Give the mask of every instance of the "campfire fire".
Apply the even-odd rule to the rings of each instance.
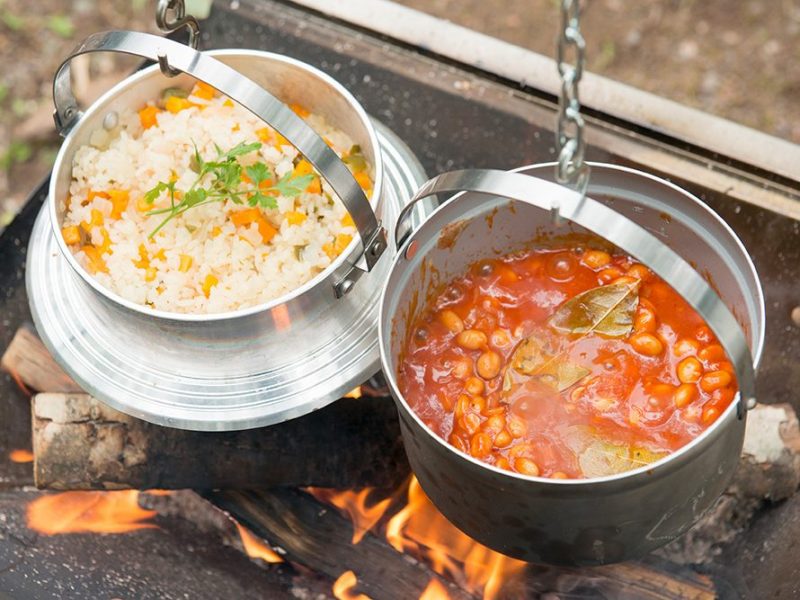
[[[350,570],[343,572],[342,574],[333,585],[333,591],[334,597],[338,600],[372,600],[370,597],[364,594],[356,593],[352,590],[357,586],[357,578],[354,572]]]
[[[247,555],[252,558],[257,558],[269,563],[280,563],[284,561],[277,553],[266,545],[247,529],[237,522],[235,522],[239,534],[241,538],[242,544]]]
[[[103,491],[68,492],[38,497],[27,506],[27,524],[30,529],[46,535],[73,533],[123,533],[148,528],[157,528],[155,524],[147,521],[157,515],[155,511],[142,509],[138,503],[138,491],[131,490]]]
[[[9,461],[16,463],[29,463],[34,461],[34,455],[30,451],[23,449],[13,449],[9,454]]]
[[[474,592],[482,591],[484,600],[491,600],[496,597],[505,583],[524,569],[525,563],[510,558],[486,548],[464,534],[449,522],[433,505],[423,491],[415,477],[408,484],[407,505],[386,521],[384,532],[389,543],[400,552],[406,552],[428,562],[436,572],[450,578],[469,591]],[[367,505],[368,498],[374,493],[371,489],[338,491],[325,489],[309,488],[309,492],[320,500],[336,507],[351,518],[354,528],[353,544],[357,543],[383,519],[394,497],[387,498]],[[441,600],[449,597],[440,582],[434,580],[428,586],[422,596],[426,600]],[[349,575],[345,582],[352,581]],[[355,575],[351,577],[355,586]]]

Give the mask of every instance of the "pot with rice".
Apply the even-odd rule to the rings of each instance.
[[[392,222],[424,175],[410,151],[389,130],[377,129],[356,100],[337,82],[314,68],[284,56],[251,50],[225,50],[202,53],[159,36],[129,32],[107,32],[89,37],[60,68],[55,81],[56,121],[66,138],[54,166],[49,198],[35,229],[29,258],[28,291],[37,328],[58,361],[86,390],[120,410],[164,425],[203,430],[237,429],[270,424],[305,414],[341,396],[377,370],[377,299],[388,268],[387,243],[382,222]],[[122,52],[168,63],[167,78],[158,64],[145,69],[118,84],[81,115],[69,87],[69,60],[76,55],[100,51]]]

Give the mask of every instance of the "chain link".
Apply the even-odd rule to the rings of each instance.
[[[562,26],[557,47],[557,66],[562,81],[556,137],[556,144],[559,151],[556,178],[559,183],[573,187],[584,195],[588,182],[589,168],[584,162],[585,149],[584,130],[584,120],[580,112],[578,85],[582,77],[585,59],[585,41],[580,31],[579,14],[579,0],[562,0],[561,5]],[[574,54],[575,64],[567,63],[567,57],[570,52]]]

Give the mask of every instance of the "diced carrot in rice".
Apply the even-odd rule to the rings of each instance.
[[[158,107],[152,105],[148,105],[141,109],[138,113],[141,125],[145,129],[158,125],[157,116],[161,111]]]
[[[81,240],[80,230],[78,226],[72,225],[74,226],[67,226],[62,228],[62,235],[66,244],[71,245],[79,244]]]
[[[212,274],[208,274],[204,280],[202,286],[202,290],[206,298],[209,298],[211,289],[219,283],[218,278]]]
[[[291,225],[300,225],[306,220],[307,216],[306,214],[296,211],[287,211],[284,215],[287,222]]]

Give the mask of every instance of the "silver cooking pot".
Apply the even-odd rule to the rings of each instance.
[[[422,187],[415,198],[460,192],[439,207],[420,227],[408,235],[393,265],[382,297],[379,330],[382,364],[400,415],[401,428],[409,461],[424,491],[448,519],[474,539],[504,554],[528,561],[585,565],[609,563],[640,556],[684,533],[721,494],[737,465],[744,437],[746,410],[754,405],[754,367],[762,351],[765,323],[763,295],[755,269],[740,241],[726,224],[694,196],[667,181],[628,168],[594,164],[586,198],[550,181],[555,165],[528,166],[513,173],[498,171],[460,171],[437,176]],[[625,473],[594,479],[558,480],[527,476],[496,468],[457,450],[435,434],[413,411],[397,387],[396,373],[411,327],[433,289],[463,273],[472,262],[530,246],[531,240],[572,233],[599,235],[651,268],[690,303],[714,331],[736,368],[740,394],[714,424],[687,445],[655,463]],[[714,290],[699,273],[710,273]],[[397,227],[407,230],[401,219]]]
[[[425,177],[407,148],[395,139],[386,153],[389,131],[378,133],[362,107],[344,87],[319,70],[285,56],[252,50],[198,51],[168,39],[143,33],[115,31],[91,35],[61,66],[53,83],[57,126],[65,138],[55,163],[46,206],[31,242],[28,267],[28,289],[32,312],[40,334],[58,361],[89,392],[122,411],[163,425],[200,430],[231,430],[267,425],[305,414],[340,397],[377,370],[377,302],[389,265],[394,246],[388,247],[382,222],[393,222],[410,193]],[[122,110],[136,110],[170,86],[190,87],[195,78],[207,83],[250,110],[289,140],[333,187],[351,215],[359,234],[329,268],[292,292],[266,304],[220,314],[181,314],[158,311],[130,302],[100,285],[77,261],[60,234],[75,152],[105,130],[113,134]],[[69,62],[77,55],[101,51],[125,53],[160,62],[123,80],[81,114],[70,88]],[[369,200],[346,166],[314,131],[288,107],[289,103],[299,103],[348,135],[361,149],[372,170],[375,188]],[[161,71],[184,73],[170,79]]]

